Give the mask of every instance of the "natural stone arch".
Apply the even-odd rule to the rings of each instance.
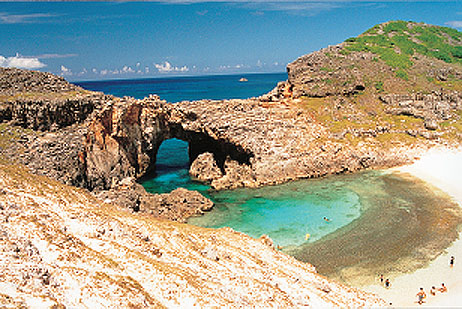
[[[221,175],[225,175],[225,162],[228,160],[232,160],[240,164],[250,165],[250,160],[253,155],[240,147],[228,141],[213,138],[203,132],[198,132],[185,130],[179,125],[175,124],[167,126],[169,134],[166,134],[157,142],[150,155],[151,166],[146,171],[151,175],[155,174],[157,162],[158,153],[161,146],[166,140],[175,139],[181,140],[188,143],[189,168],[196,160],[204,160],[199,157],[203,154],[211,154],[214,162],[209,162],[212,164],[217,166],[220,171]],[[207,177],[202,177],[199,175],[194,175],[200,180],[207,180]],[[210,156],[207,156],[207,160],[210,160]]]

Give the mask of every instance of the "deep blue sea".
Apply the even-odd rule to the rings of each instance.
[[[368,230],[397,224],[395,219],[402,216],[402,205],[406,205],[407,213],[413,214],[423,207],[434,210],[433,203],[425,204],[432,199],[423,193],[418,193],[419,200],[418,205],[412,200],[416,198],[411,192],[417,192],[415,182],[400,178],[393,190],[391,184],[394,178],[386,173],[374,171],[348,175],[339,175],[315,180],[302,180],[281,185],[256,189],[243,189],[215,192],[210,190],[209,186],[191,180],[188,171],[188,144],[182,140],[172,139],[163,142],[158,153],[155,175],[140,181],[147,191],[154,193],[165,193],[180,187],[199,191],[215,203],[215,207],[203,216],[192,218],[187,222],[201,226],[215,228],[227,226],[256,238],[265,233],[287,252],[303,260],[319,260],[315,266],[326,269],[326,259],[322,256],[316,257],[315,245],[322,246],[326,239],[338,238],[343,256],[355,257],[366,246],[377,245],[386,246],[391,235],[378,231],[372,245],[366,241],[356,244],[349,243],[350,249],[343,245],[341,239],[351,234],[347,228],[354,226],[362,226],[369,222]],[[259,96],[273,89],[279,81],[287,80],[287,73],[276,74],[249,74],[218,76],[179,77],[152,79],[96,81],[75,83],[89,90],[100,91],[118,96],[131,96],[137,98],[142,98],[151,94],[156,94],[169,102],[177,102],[185,100],[243,98]],[[403,257],[412,259],[412,249],[401,243]],[[402,222],[402,226],[393,229],[393,233],[419,226]],[[392,214],[380,221],[382,210],[391,208]],[[379,265],[373,254],[365,258],[372,265]],[[379,223],[360,221],[371,217]],[[238,82],[241,77],[247,78],[249,82]],[[347,267],[348,262],[344,259],[339,263]],[[427,236],[424,232],[419,231],[419,235]],[[394,255],[400,256],[399,252],[395,250]]]
[[[268,92],[274,88],[279,81],[283,81],[287,79],[287,73],[268,73],[266,74],[215,75],[205,76],[177,77],[159,78],[125,80],[114,80],[94,81],[76,82],[75,84],[79,85],[86,89],[99,91],[121,97],[124,96],[131,96],[138,99],[148,96],[150,94],[157,94],[163,99],[169,102],[177,102],[185,100],[216,99],[241,99],[259,96]],[[248,82],[239,82],[240,78],[246,78]]]

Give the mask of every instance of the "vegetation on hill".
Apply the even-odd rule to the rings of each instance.
[[[454,29],[421,23],[401,21],[391,21],[373,27],[357,37],[347,39],[344,43],[326,48],[299,58],[288,66],[289,81],[295,97],[300,99],[300,106],[309,112],[315,120],[325,126],[332,135],[331,139],[342,143],[355,144],[364,143],[386,148],[396,143],[410,145],[425,143],[429,140],[453,143],[462,143],[462,111],[462,33]]]
[[[380,59],[393,68],[397,69],[396,75],[401,78],[407,80],[408,76],[406,70],[410,68],[414,63],[413,56],[418,54],[438,59],[448,63],[457,63],[462,64],[462,33],[452,28],[435,26],[419,23],[400,21],[393,21],[388,23],[375,26],[356,38],[351,38],[346,40],[347,45],[343,52],[346,54],[355,51],[371,52],[378,55]]]

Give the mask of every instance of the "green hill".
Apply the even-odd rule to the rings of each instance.
[[[398,21],[390,21],[373,27],[357,37],[348,39],[344,42],[303,56],[288,65],[288,80],[286,84],[279,86],[291,89],[292,98],[311,113],[315,120],[327,127],[334,137],[358,143],[367,139],[369,143],[377,143],[388,148],[391,142],[418,143],[418,139],[446,142],[462,142],[462,33],[454,29],[412,22]]]

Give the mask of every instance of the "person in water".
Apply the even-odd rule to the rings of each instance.
[[[424,288],[420,288],[420,290],[416,295],[418,298],[418,302],[420,305],[425,301],[422,301],[426,298],[426,294],[423,289]]]
[[[331,220],[326,217],[322,218],[327,222],[331,222],[329,221]]]
[[[454,256],[451,256],[450,261],[450,267],[452,268],[454,266],[454,262],[455,258]]]

